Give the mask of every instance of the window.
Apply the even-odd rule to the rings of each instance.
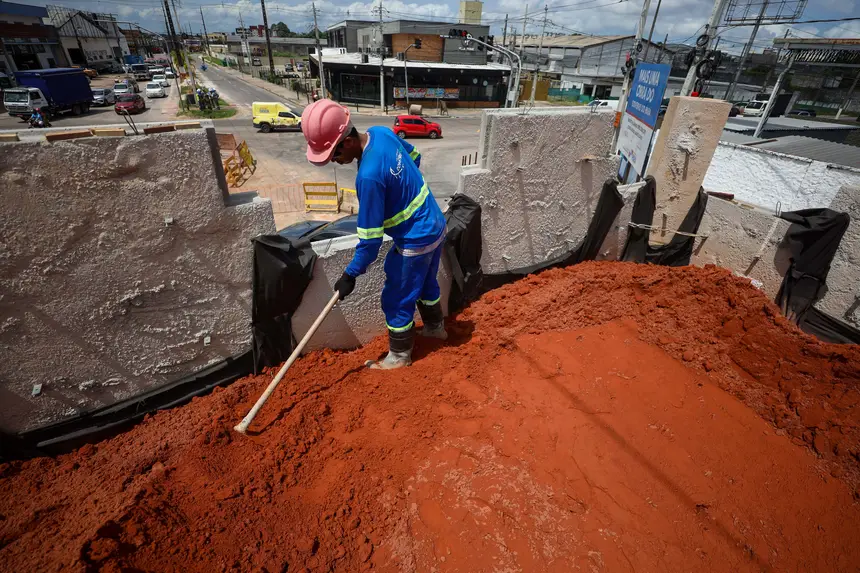
[[[281,111],[283,112],[279,112],[278,116],[280,117],[287,118],[295,118],[296,116],[290,112],[285,112]]]
[[[400,120],[399,118],[395,118],[394,123],[395,126],[399,126],[400,124]]]

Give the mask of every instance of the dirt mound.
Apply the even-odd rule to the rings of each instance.
[[[365,371],[363,361],[384,353],[383,339],[353,353],[315,352],[298,362],[244,438],[232,431],[274,374],[247,378],[183,407],[158,414],[118,437],[58,458],[0,465],[0,570],[5,571],[335,571],[550,571],[767,570],[852,571],[860,567],[860,550],[854,541],[860,515],[856,503],[858,481],[860,348],[821,344],[785,321],[761,293],[723,269],[669,268],[618,263],[588,263],[548,272],[494,291],[449,322],[449,343],[418,340],[414,366],[402,372]]]

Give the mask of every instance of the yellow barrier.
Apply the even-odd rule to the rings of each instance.
[[[306,183],[303,184],[306,212],[312,211],[339,212],[341,203],[341,197],[334,182],[315,183]],[[325,189],[329,190],[316,190],[316,188]]]
[[[229,186],[236,186],[241,179],[243,174],[243,170],[239,160],[236,156],[230,156],[225,159],[223,163],[224,172]]]
[[[243,141],[237,148],[238,153],[242,161],[242,167],[248,169],[252,173],[255,171],[256,161],[253,157],[245,141]]]

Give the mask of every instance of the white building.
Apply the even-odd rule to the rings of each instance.
[[[109,14],[83,11],[76,9],[47,5],[48,19],[58,31],[61,44],[72,65],[87,66],[100,70],[123,62],[123,56],[130,54],[129,46],[113,15]]]

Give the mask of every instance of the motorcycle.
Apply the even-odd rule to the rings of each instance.
[[[43,117],[40,119],[38,119],[31,117],[28,120],[29,125],[28,129],[39,128],[48,128],[52,127],[51,123]]]

